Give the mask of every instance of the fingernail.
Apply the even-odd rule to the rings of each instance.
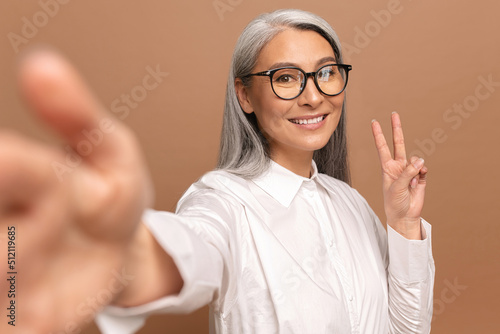
[[[376,121],[376,119],[372,119],[371,122],[372,123]]]
[[[396,114],[397,112],[398,111],[393,111],[392,114]]]
[[[423,158],[419,158],[418,160],[413,163],[413,165],[416,169],[420,169],[424,164],[424,160]]]
[[[412,189],[416,188],[417,184],[417,182],[416,178],[413,178],[410,183],[410,185]]]

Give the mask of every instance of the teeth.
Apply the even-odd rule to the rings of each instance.
[[[324,116],[321,116],[316,118],[310,119],[295,119],[289,120],[293,123],[298,124],[315,124],[321,122],[324,118]]]

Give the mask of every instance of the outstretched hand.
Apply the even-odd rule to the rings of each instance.
[[[0,130],[0,241],[4,255],[10,240],[15,259],[9,267],[5,258],[0,264],[1,273],[16,272],[12,281],[6,281],[4,277],[0,282],[0,305],[3,311],[0,332],[8,333],[15,329],[22,333],[76,332],[81,324],[91,321],[95,312],[115,296],[131,277],[122,268],[128,243],[135,233],[143,210],[152,203],[153,192],[149,176],[138,144],[132,132],[106,112],[102,105],[95,99],[78,74],[62,57],[52,51],[44,50],[28,54],[22,61],[19,75],[21,90],[33,111],[64,139],[67,144],[65,150],[32,141],[10,131]],[[9,324],[4,312],[14,300],[15,327]],[[8,290],[14,290],[14,297],[8,295]],[[16,233],[8,233],[9,228]]]
[[[424,159],[414,156],[408,161],[406,157],[406,152],[402,127],[398,113],[394,112],[391,117],[394,149],[394,159],[392,156],[379,123],[375,120],[372,121],[372,130],[381,165],[382,173],[384,202],[384,206],[388,224],[399,233],[409,239],[421,239],[420,217],[424,202],[426,182],[426,177],[428,170],[424,165]]]

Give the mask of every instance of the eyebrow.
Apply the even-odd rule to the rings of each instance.
[[[270,68],[270,69],[274,69],[282,67],[288,67],[290,66],[295,67],[299,67],[298,64],[290,62],[280,62],[273,64]],[[328,57],[324,57],[317,61],[316,66],[318,66],[324,63],[331,62],[337,63],[335,58],[331,56],[326,56]]]

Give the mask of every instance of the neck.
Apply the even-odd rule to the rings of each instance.
[[[296,174],[310,179],[311,173],[311,167],[313,155],[313,152],[293,152],[293,154],[284,154],[286,153],[281,151],[274,154],[271,151],[271,156],[272,160],[282,166]],[[287,153],[292,153],[291,151]]]

